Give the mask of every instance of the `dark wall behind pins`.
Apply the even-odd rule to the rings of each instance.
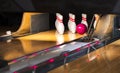
[[[13,28],[13,26],[15,30],[18,29],[18,28],[20,25],[22,18],[23,13],[19,12],[2,12],[4,13],[0,13],[0,26],[9,27]]]
[[[5,13],[0,13],[0,30],[2,30],[3,29],[16,31],[19,27],[20,26],[23,14],[22,12],[6,12],[8,13],[3,12]],[[56,13],[49,13],[49,26],[51,30],[54,29],[55,29],[55,23],[56,17]],[[69,18],[69,13],[61,13],[63,16],[63,22],[65,26],[65,29],[68,30],[68,25],[67,27]],[[76,18],[75,20],[77,25],[78,24],[80,23],[82,18],[81,19],[81,14],[83,14],[79,12],[77,13],[72,13],[75,14]],[[93,16],[93,14],[87,14],[87,18],[88,22],[87,20],[88,23],[89,25]],[[9,28],[6,28],[7,27]]]

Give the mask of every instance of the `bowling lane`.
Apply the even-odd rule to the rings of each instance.
[[[67,31],[63,35],[58,34],[56,30],[50,30],[50,31],[40,32],[41,33],[33,34],[34,35],[24,36],[24,37],[21,37],[17,39],[22,39],[23,40],[24,39],[25,40],[53,41],[57,43],[58,42],[58,44],[64,43],[64,42],[67,42],[85,36],[85,34],[84,35],[81,35],[77,33],[76,34],[72,34],[71,32]],[[59,43],[59,41],[61,41],[61,43]],[[60,40],[60,39],[62,39]],[[63,40],[63,41],[62,40]]]
[[[39,32],[41,33],[26,36],[17,38],[18,39],[14,39],[10,41],[10,40],[8,41],[4,41],[0,42],[1,45],[0,46],[1,51],[0,54],[0,59],[6,60],[9,61],[22,56],[33,53],[34,52],[35,52],[51,47],[57,45],[73,40],[84,36],[85,35],[76,34],[78,33],[74,34],[73,34],[69,32],[65,32],[65,33],[66,34],[62,35],[57,34],[55,30],[50,30],[52,31]]]
[[[120,40],[118,40],[110,44],[99,49],[79,58],[78,59],[66,64],[59,67],[48,72],[49,73],[120,73],[120,68],[119,70],[120,66]]]

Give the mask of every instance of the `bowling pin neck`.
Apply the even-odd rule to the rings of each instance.
[[[61,19],[57,16],[56,15],[56,20],[61,23],[63,23],[63,20]]]
[[[69,13],[69,17],[73,18],[74,19],[75,19],[75,15],[71,13]]]
[[[59,13],[56,13],[56,16],[60,18],[59,19],[63,20],[63,16]]]
[[[69,20],[73,22],[75,22],[75,15],[70,13],[69,16]]]
[[[82,19],[81,23],[86,25],[88,27],[87,19],[83,16],[82,15]]]
[[[86,14],[82,14],[82,19],[83,21],[87,21],[87,18],[86,20],[87,16]]]
[[[84,17],[82,17],[83,22],[84,21],[86,21],[88,20]]]
[[[69,20],[73,22],[75,22],[75,19],[71,17],[69,17]]]
[[[82,14],[82,17],[87,18],[87,15],[86,14]]]
[[[56,20],[61,23],[63,23],[63,17],[60,13],[56,13]]]

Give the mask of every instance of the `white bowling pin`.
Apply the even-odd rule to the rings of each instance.
[[[87,14],[82,14],[82,19],[81,23],[86,25],[88,28],[87,18]]]
[[[68,28],[70,32],[75,33],[76,31],[76,26],[75,19],[75,15],[71,13],[69,13],[69,19],[68,24]]]
[[[60,13],[56,13],[56,18],[55,25],[56,29],[59,34],[63,34],[65,29],[63,22],[63,17]]]
[[[11,35],[12,34],[11,31],[6,31],[6,35]]]
[[[98,14],[94,14],[95,18],[94,25],[93,24],[94,28],[95,29],[100,16]]]
[[[6,35],[9,36],[13,35],[12,34],[11,31],[6,31]],[[13,40],[10,39],[5,42],[9,43]]]

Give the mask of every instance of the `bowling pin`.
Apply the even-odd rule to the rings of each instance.
[[[75,33],[76,31],[76,26],[75,19],[75,15],[71,13],[69,13],[69,19],[68,24],[68,28],[70,32]]]
[[[9,36],[13,35],[12,34],[11,31],[6,31],[6,35]],[[5,42],[9,43],[13,40],[9,39]]]
[[[6,31],[6,35],[10,36],[11,35],[12,35],[11,31]]]
[[[82,14],[82,19],[81,23],[86,25],[87,29],[88,27],[87,18],[87,14]]]
[[[94,25],[94,30],[96,26],[100,16],[98,14],[94,14],[95,19],[94,23],[93,27]]]
[[[56,18],[55,25],[56,29],[59,34],[63,34],[65,29],[63,22],[63,17],[60,13],[56,13]]]

